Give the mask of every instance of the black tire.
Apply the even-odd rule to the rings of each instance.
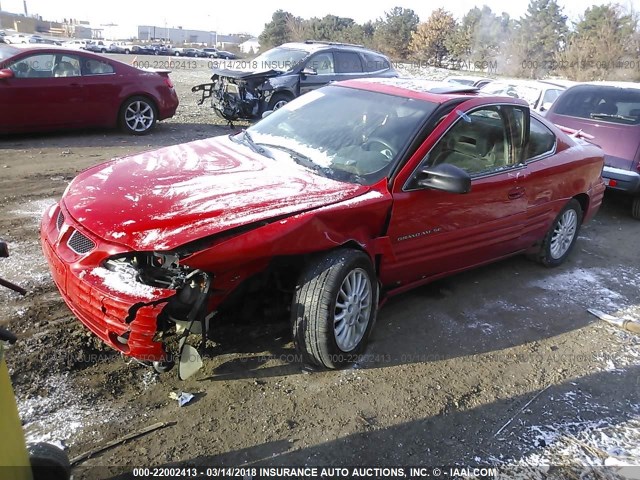
[[[146,97],[140,96],[136,96],[128,99],[124,102],[120,110],[119,121],[121,128],[126,132],[135,135],[144,135],[150,132],[155,126],[157,119],[157,111],[154,103]]]
[[[124,53],[128,55],[129,53],[130,55],[130,51],[129,49],[125,49],[124,52]]]
[[[578,236],[583,216],[581,205],[577,200],[571,199],[561,211],[556,218],[542,241],[539,251],[531,257],[536,261],[547,267],[555,267],[561,265],[566,259],[572,250]],[[575,223],[572,228],[570,226]]]
[[[103,49],[100,50],[101,53],[104,54],[108,51],[107,50],[103,48]]]
[[[68,480],[70,477],[71,468],[67,454],[59,448],[53,445],[46,443],[36,443],[27,445],[33,476],[33,480]]]
[[[176,51],[175,53],[174,51],[174,56],[180,56],[180,52]]]
[[[306,363],[332,369],[357,361],[357,356],[364,350],[376,318],[378,302],[378,286],[375,272],[368,256],[361,251],[349,249],[340,249],[324,253],[314,258],[303,270],[300,276],[292,304],[292,327],[294,343],[298,352]],[[351,280],[362,279],[363,283],[352,290],[362,290],[348,299],[343,295],[347,277]],[[342,336],[346,329],[354,333],[354,346],[349,348],[338,345],[350,339],[349,335]],[[342,311],[343,320],[335,319],[341,307],[337,306],[340,295],[344,299]],[[363,307],[363,302],[369,302],[369,308]],[[366,295],[367,280],[369,287]],[[366,286],[360,289],[360,285]]]
[[[276,93],[272,95],[270,101],[269,101],[267,110],[276,110],[280,108],[293,99],[291,96],[285,93],[279,92],[281,93]]]
[[[154,50],[154,55],[159,55],[160,54],[158,50]]]
[[[631,212],[632,218],[639,220],[640,220],[640,197],[637,196],[632,199],[632,207]]]

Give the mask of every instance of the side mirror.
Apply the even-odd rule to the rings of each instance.
[[[450,164],[441,164],[436,166],[423,169],[419,171],[419,178],[417,183],[420,187],[460,194],[468,193],[471,189],[471,179],[468,173],[460,168]]]
[[[305,67],[302,71],[301,73],[304,75],[310,75],[312,76],[317,75],[317,71],[313,68],[309,67]]]
[[[14,78],[14,72],[10,69],[1,69],[0,72],[0,80],[5,79]]]

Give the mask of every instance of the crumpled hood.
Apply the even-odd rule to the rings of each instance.
[[[270,159],[254,152],[245,145],[235,143],[229,137],[223,136],[164,148],[115,160],[91,168],[81,173],[70,185],[62,200],[69,214],[82,226],[103,239],[125,245],[134,250],[169,250],[191,241],[239,226],[330,204],[358,196],[368,191],[369,187],[335,181],[315,174],[286,158]]]
[[[265,79],[277,76],[282,74],[282,72],[270,69],[264,70],[247,69],[245,70],[214,68],[213,70],[212,81],[218,76],[221,77],[227,77],[235,79],[250,80],[250,79],[263,78]]]

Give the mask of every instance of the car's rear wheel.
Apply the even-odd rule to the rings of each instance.
[[[129,98],[122,106],[120,116],[120,124],[123,130],[134,135],[143,135],[152,130],[155,125],[157,118],[155,106],[152,101],[147,98],[140,96]]]
[[[103,49],[100,50],[100,52],[104,54],[105,52],[106,54],[107,50],[103,48]]]
[[[126,54],[130,54],[130,50],[129,49],[125,49],[124,52]]]
[[[341,249],[325,253],[309,263],[300,276],[292,305],[292,324],[294,343],[305,362],[332,369],[354,362],[365,347],[376,318],[378,297],[378,289],[375,272],[367,255],[360,251],[348,249]]]
[[[571,199],[558,215],[543,240],[537,253],[534,257],[535,260],[548,267],[554,267],[563,263],[571,252],[577,238],[582,221],[583,213],[580,203],[577,200]]]
[[[271,96],[268,106],[268,110],[276,110],[282,107],[292,100],[291,96],[284,93],[277,93]]]
[[[632,198],[632,208],[631,213],[633,218],[636,219],[640,220],[640,196],[639,196]]]

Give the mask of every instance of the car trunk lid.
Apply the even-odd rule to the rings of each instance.
[[[558,125],[588,134],[592,136],[591,142],[601,147],[605,153],[605,165],[612,167],[628,170],[634,169],[637,164],[638,144],[638,138],[640,138],[640,126],[600,121],[562,115],[553,114],[547,116],[547,119]]]

